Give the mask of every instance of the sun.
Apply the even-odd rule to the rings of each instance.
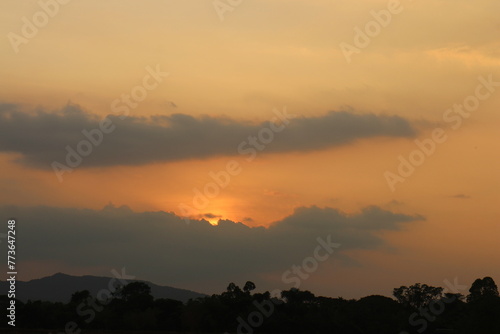
[[[223,217],[221,214],[210,212],[211,213],[206,213],[199,216],[198,215],[198,219],[202,219],[208,222],[213,226],[217,226],[219,222],[220,219],[223,219]]]
[[[209,219],[205,218],[211,225],[216,226],[218,225],[218,222],[220,218],[211,218]]]

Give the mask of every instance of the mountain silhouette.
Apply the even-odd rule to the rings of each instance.
[[[84,276],[73,276],[61,273],[58,273],[51,276],[27,281],[16,281],[16,298],[24,302],[31,300],[39,300],[65,303],[69,302],[73,293],[77,291],[88,290],[94,298],[100,290],[108,288],[111,277],[102,277],[86,275]],[[127,280],[128,283],[138,281],[148,284],[151,288],[151,293],[154,298],[166,298],[186,302],[190,299],[194,299],[200,297],[205,297],[206,295],[188,290],[165,286],[157,285],[147,281],[135,280]],[[8,282],[4,281],[0,281],[0,295],[7,294],[9,289]]]

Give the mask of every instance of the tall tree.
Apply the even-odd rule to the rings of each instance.
[[[469,290],[470,294],[467,297],[467,302],[471,302],[476,301],[488,296],[499,297],[499,292],[497,286],[494,281],[491,277],[485,277],[482,279],[476,279]]]

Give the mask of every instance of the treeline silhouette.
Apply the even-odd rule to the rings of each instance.
[[[456,292],[445,293],[443,288],[418,283],[410,286],[402,286],[393,290],[394,299],[378,295],[367,296],[358,300],[315,296],[312,292],[292,288],[272,297],[271,292],[253,293],[256,285],[249,281],[241,288],[232,282],[223,293],[188,301],[187,303],[168,299],[154,299],[148,285],[142,282],[133,282],[116,290],[109,299],[99,301],[86,290],[74,292],[69,303],[40,301],[16,302],[16,328],[37,329],[49,329],[55,333],[78,333],[93,330],[153,330],[173,332],[207,333],[319,333],[359,334],[420,333],[499,334],[500,330],[500,299],[498,289],[492,278],[487,277],[474,281],[466,296]],[[0,295],[0,306],[4,311],[9,305],[9,298]],[[5,319],[0,326],[8,327]]]

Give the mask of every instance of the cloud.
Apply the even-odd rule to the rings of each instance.
[[[204,116],[196,118],[185,114],[173,114],[152,116],[148,118],[131,116],[107,115],[113,131],[103,135],[102,141],[98,146],[94,146],[91,153],[83,159],[82,167],[88,167],[122,165],[139,165],[151,163],[238,155],[238,146],[247,141],[242,151],[253,149],[248,136],[257,136],[262,129],[270,126],[269,121],[258,124],[224,117]],[[56,112],[49,112],[42,110],[23,112],[18,105],[8,104],[0,104],[0,151],[21,153],[21,163],[41,168],[49,168],[54,161],[65,164],[68,146],[74,150],[81,141],[89,139],[81,132],[99,129],[100,118],[82,110],[78,105],[68,105]],[[358,114],[351,111],[331,111],[322,116],[310,117],[303,116],[292,119],[283,131],[274,133],[274,140],[265,146],[263,153],[272,153],[319,150],[349,144],[359,139],[383,136],[396,137],[415,137],[415,130],[409,121],[399,116],[392,116],[369,114]]]
[[[219,218],[223,218],[222,217],[221,215],[217,215],[209,212],[208,213],[204,213],[192,216],[189,218],[193,219],[202,220],[200,219],[210,220]]]
[[[221,215],[217,215],[210,213],[205,213],[204,215],[203,213],[203,218],[213,219],[215,218],[219,218],[223,217]]]
[[[184,286],[212,282],[227,282],[231,277],[246,278],[257,277],[260,273],[281,272],[311,255],[317,244],[317,237],[325,239],[330,235],[332,242],[341,243],[337,256],[347,256],[346,251],[358,249],[379,249],[386,243],[379,235],[379,231],[398,230],[403,224],[422,220],[421,216],[398,214],[375,207],[368,207],[355,214],[347,214],[333,208],[305,207],[297,208],[293,214],[267,227],[250,227],[242,223],[221,219],[216,227],[204,220],[195,220],[189,225],[181,218],[172,213],[162,212],[135,212],[124,206],[119,208],[109,205],[100,210],[48,207],[28,207],[8,206],[0,207],[1,216],[17,218],[18,257],[20,262],[39,263],[54,262],[84,268],[106,267],[113,268],[125,267],[136,275],[160,283]]]

